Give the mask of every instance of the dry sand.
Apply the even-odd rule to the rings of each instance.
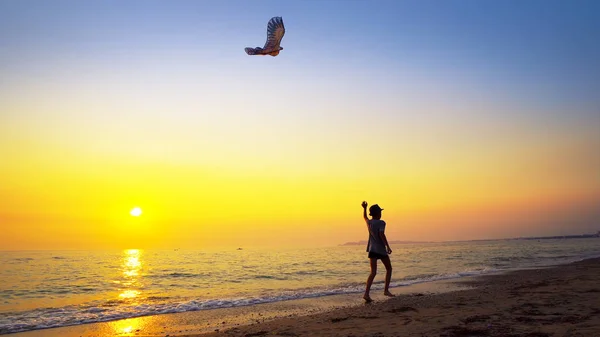
[[[385,301],[334,310],[329,312],[305,316],[277,319],[251,325],[231,328],[227,330],[194,336],[210,337],[217,336],[432,336],[526,336],[532,337],[557,336],[571,336],[600,337],[600,259],[593,259],[566,265],[543,269],[514,271],[506,274],[480,277],[460,283],[470,285],[476,288],[445,293],[429,295],[418,294],[398,296]]]

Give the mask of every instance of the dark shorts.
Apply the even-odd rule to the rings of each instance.
[[[385,255],[372,252],[369,252],[368,256],[371,260],[371,258],[379,259],[383,259],[388,257],[387,253],[386,255]]]

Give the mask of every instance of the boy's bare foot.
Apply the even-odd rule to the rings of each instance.
[[[388,291],[386,291],[385,290],[384,295],[390,297],[395,297],[395,295]]]
[[[366,303],[369,303],[373,301],[369,296],[365,295],[364,297],[363,295],[363,299],[364,299]]]

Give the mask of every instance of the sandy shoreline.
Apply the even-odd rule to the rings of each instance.
[[[600,258],[543,269],[523,270],[497,275],[480,276],[452,281],[434,282],[392,289],[398,296],[389,300],[377,292],[371,293],[376,302],[364,305],[360,298],[362,294],[340,295],[243,307],[151,316],[107,322],[33,331],[6,335],[12,337],[45,337],[168,336],[208,337],[225,336],[490,336],[600,336]]]
[[[247,306],[195,311],[147,316],[95,323],[83,324],[3,335],[13,337],[87,337],[124,336],[146,337],[194,335],[200,335],[208,332],[219,331],[284,317],[297,317],[362,305],[363,301],[360,294],[345,294],[311,298],[291,300]],[[456,284],[451,281],[435,281],[394,288],[398,294],[423,294],[427,295],[451,291],[465,287]],[[388,298],[374,291],[371,296],[377,301],[383,301]]]
[[[401,296],[382,302],[331,311],[327,313],[294,318],[286,318],[202,335],[203,337],[224,336],[312,336],[316,335],[337,336],[525,336],[533,337],[556,336],[600,336],[600,259],[594,259],[545,269],[516,271],[501,275],[483,276],[459,283],[472,285],[476,288],[426,296]]]

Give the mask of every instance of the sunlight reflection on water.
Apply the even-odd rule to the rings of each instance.
[[[119,297],[123,299],[133,299],[139,297],[142,292],[138,289],[142,286],[140,283],[140,272],[142,268],[142,264],[141,259],[142,255],[142,251],[137,249],[129,249],[123,251],[123,274],[125,281],[121,284],[127,288],[121,290]]]
[[[148,318],[132,318],[129,319],[114,321],[108,323],[108,326],[111,331],[109,333],[114,336],[131,336],[136,335],[139,331],[143,329],[144,325],[144,322],[148,320]]]

